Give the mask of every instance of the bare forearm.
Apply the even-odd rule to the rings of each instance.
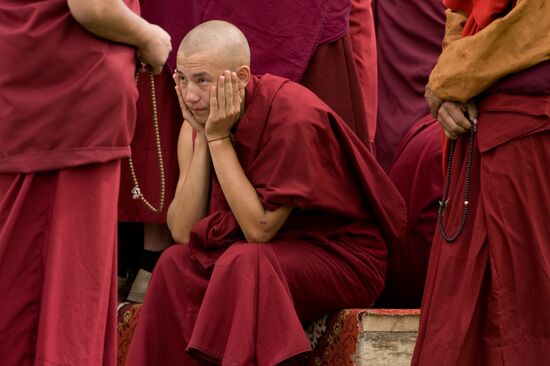
[[[289,207],[282,207],[275,211],[267,211],[260,200],[256,191],[242,169],[240,163],[229,138],[212,142],[209,144],[214,168],[224,194],[233,213],[244,235],[248,242],[266,242],[270,241],[283,225],[291,210]]]
[[[203,139],[197,138],[192,160],[188,170],[181,178],[183,181],[178,183],[178,188],[174,198],[167,212],[167,222],[173,237],[177,242],[186,244],[189,240],[190,232],[197,222],[205,216],[207,212],[208,200],[211,175],[211,160],[206,143]]]

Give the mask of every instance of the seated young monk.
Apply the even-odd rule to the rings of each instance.
[[[168,209],[168,224],[178,244],[168,248],[157,263],[128,355],[128,365],[275,365],[295,362],[311,349],[301,323],[345,307],[365,307],[371,305],[383,288],[387,251],[386,242],[402,235],[405,223],[405,207],[399,193],[364,145],[335,113],[307,89],[286,79],[267,74],[257,78],[250,73],[248,43],[239,29],[224,21],[209,21],[196,27],[185,36],[179,48],[174,79],[185,122],[181,130],[178,151],[181,174],[174,199]]]

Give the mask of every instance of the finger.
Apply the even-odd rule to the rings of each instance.
[[[219,77],[218,84],[217,102],[218,112],[220,112],[225,111],[225,107],[226,103],[225,98],[225,78],[223,75]]]
[[[218,112],[217,88],[215,86],[211,88],[210,93],[210,116],[217,116]]]
[[[194,118],[191,112],[188,108],[185,102],[183,97],[181,85],[178,85],[175,87],[178,98],[178,100],[182,114],[185,120],[190,121],[188,122],[194,121]]]
[[[457,139],[457,135],[454,131],[453,133],[452,125],[453,127],[453,122],[445,108],[441,108],[438,113],[437,118],[438,121],[444,132],[446,137],[450,139]]]
[[[183,99],[182,91],[179,80],[176,81],[175,90],[177,95],[180,108],[182,110],[187,107],[186,106]]]
[[[458,135],[455,135],[444,129],[443,128],[444,135],[448,138],[446,139],[452,140],[456,140],[458,137]]]
[[[468,118],[465,112],[465,109],[463,109],[463,106],[453,104],[453,107],[449,109],[450,114],[455,124],[461,128],[460,132],[464,133],[468,131],[472,128],[472,124]]]
[[[474,127],[475,128],[477,124],[478,113],[478,109],[476,104],[475,103],[470,101],[466,105],[466,110],[470,118],[470,121],[473,123]]]
[[[231,72],[231,79],[233,95],[233,105],[236,110],[240,110],[240,102],[241,102],[239,90],[240,89],[238,80],[237,75],[234,71],[232,74]]]
[[[185,104],[184,103],[181,107],[182,114],[185,120],[189,121],[190,123],[195,121],[194,118],[193,114],[191,112]]]
[[[224,77],[225,83],[224,82],[225,94],[225,99],[226,107],[228,111],[233,107],[233,90],[232,85],[231,74],[227,69],[224,73]]]
[[[444,128],[450,133],[454,135],[459,135],[464,133],[468,131],[470,127],[469,123],[465,117],[460,105],[450,102],[445,102],[439,110],[438,115],[438,119]],[[466,122],[466,128],[462,125]]]
[[[439,112],[438,117],[451,138],[457,138],[468,131],[470,127],[470,125],[467,121],[459,105],[453,105],[449,104],[444,107],[440,108]],[[462,119],[461,123],[467,122],[467,129],[456,121]]]

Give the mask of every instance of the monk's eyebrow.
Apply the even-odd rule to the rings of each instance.
[[[191,75],[195,78],[212,78],[212,77],[209,73],[205,72],[196,72],[198,73],[194,73]]]

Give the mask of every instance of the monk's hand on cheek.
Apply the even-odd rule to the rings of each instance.
[[[204,136],[204,126],[197,122],[185,103],[182,93],[182,89],[180,85],[181,82],[179,77],[175,72],[172,76],[175,83],[176,84],[175,89],[178,98],[179,104],[184,120],[188,122],[193,128],[197,134],[197,137]]]
[[[208,140],[220,139],[229,136],[231,129],[239,119],[242,99],[240,95],[241,88],[239,85],[236,73],[225,71],[223,75],[219,77],[217,87],[212,87],[210,94],[210,113],[207,121],[205,125],[205,132]]]
[[[449,101],[445,101],[439,109],[437,118],[444,131],[447,138],[452,139],[456,139],[461,135],[469,131],[474,126],[477,116],[477,109],[473,103],[467,104],[458,103]]]

